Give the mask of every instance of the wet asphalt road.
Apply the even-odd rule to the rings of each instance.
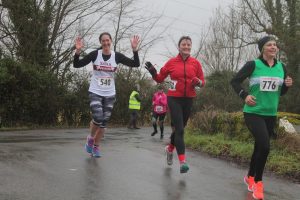
[[[173,166],[169,167],[166,163],[163,148],[168,139],[161,141],[156,135],[153,139],[150,135],[152,128],[145,128],[138,130],[129,130],[125,128],[109,128],[102,144],[103,157],[98,159],[90,157],[83,149],[88,129],[55,130],[42,130],[11,132],[0,132],[0,200],[252,200],[251,194],[247,192],[246,187],[241,180],[247,169],[226,162],[205,156],[193,151],[187,151],[187,160],[190,165],[190,171],[186,174],[180,174],[177,158],[175,158]],[[300,185],[281,179],[266,175],[264,180],[265,184],[265,195],[267,200],[300,200]],[[166,132],[171,132],[168,127]]]

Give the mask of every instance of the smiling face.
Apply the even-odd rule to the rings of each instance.
[[[191,39],[187,38],[183,39],[182,39],[179,44],[178,46],[179,48],[179,53],[184,57],[189,56],[191,52],[192,44]]]
[[[99,38],[101,46],[102,46],[103,51],[109,51],[111,46],[112,42],[111,36],[108,34],[107,34],[103,33],[105,34],[101,34]]]
[[[277,46],[276,41],[272,40],[270,41],[268,41],[263,47],[262,53],[264,57],[268,57],[271,58],[269,57],[275,58],[278,51],[278,47]]]

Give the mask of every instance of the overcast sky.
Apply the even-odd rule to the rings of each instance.
[[[167,24],[171,24],[171,25],[166,34],[166,38],[158,43],[148,54],[147,59],[160,66],[164,64],[168,58],[164,55],[169,51],[174,54],[178,53],[173,41],[177,42],[179,38],[183,35],[188,35],[192,38],[194,47],[197,44],[200,32],[208,28],[209,20],[212,16],[215,9],[220,6],[225,9],[231,4],[232,4],[234,0],[137,0],[139,5],[138,6],[143,8],[143,12],[154,12],[158,14],[163,13],[163,16],[159,23],[160,25]]]
[[[163,34],[164,38],[160,41],[155,43],[151,50],[147,52],[146,61],[150,61],[154,64],[156,64],[161,68],[169,58],[166,56],[177,55],[178,52],[176,44],[181,36],[186,35],[190,36],[193,42],[193,46],[192,50],[196,50],[201,36],[201,32],[207,30],[209,25],[209,21],[213,16],[214,11],[219,7],[225,9],[236,0],[136,0],[134,6],[141,14],[148,13],[146,14],[152,13],[157,16],[162,15],[159,21],[155,26],[156,27],[151,34],[155,36],[161,33],[164,27],[169,26],[168,30]],[[99,32],[107,31],[111,33],[112,23],[102,23],[101,28],[97,27],[95,30],[95,35],[91,37],[88,43],[93,45],[92,48],[87,49],[87,53],[99,46],[98,39]],[[125,53],[126,56],[130,57],[131,55]],[[135,35],[140,33],[131,33]],[[109,19],[103,18],[104,21]],[[89,25],[83,25],[87,27]]]

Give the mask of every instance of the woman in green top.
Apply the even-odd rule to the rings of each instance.
[[[255,138],[254,150],[252,156],[248,173],[244,178],[244,182],[248,185],[248,190],[253,192],[253,197],[256,199],[264,199],[262,176],[269,152],[270,146],[270,136],[274,135],[274,129],[276,121],[277,110],[280,96],[286,93],[289,87],[292,86],[292,78],[287,75],[285,67],[281,62],[276,59],[276,55],[278,51],[275,39],[269,36],[265,36],[258,41],[258,47],[261,53],[261,55],[256,59],[245,64],[231,81],[232,86],[237,94],[245,101],[244,110],[243,108],[245,122],[249,130]],[[241,85],[246,78],[249,78],[249,91],[247,92]]]

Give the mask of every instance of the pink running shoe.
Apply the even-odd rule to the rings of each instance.
[[[101,155],[100,151],[99,146],[94,146],[92,150],[92,157],[96,157],[97,158],[101,157]]]
[[[264,182],[260,181],[256,183],[255,182],[252,189],[253,191],[253,195],[252,195],[254,199],[261,200],[265,199],[264,198],[264,188],[263,183]]]
[[[246,176],[248,175],[244,176],[244,182],[247,186],[248,191],[251,192],[252,192],[252,188],[254,183],[254,177],[250,176]]]

